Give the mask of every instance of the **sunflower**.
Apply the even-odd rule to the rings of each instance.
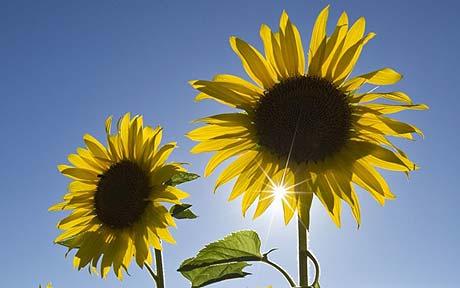
[[[397,82],[403,77],[393,69],[385,68],[354,77],[349,77],[363,48],[376,35],[372,33],[365,34],[365,18],[359,18],[350,28],[347,13],[342,13],[332,34],[328,37],[326,30],[329,9],[328,5],[320,13],[315,22],[308,51],[308,68],[300,33],[284,11],[280,17],[279,32],[275,32],[265,25],[261,25],[260,32],[265,56],[251,45],[236,37],[230,37],[230,44],[254,84],[234,75],[217,74],[212,81],[198,80],[190,81],[191,86],[201,92],[196,96],[196,100],[210,99],[240,110],[234,113],[221,114],[203,118],[196,121],[207,124],[188,133],[188,138],[201,142],[191,149],[192,153],[215,152],[205,168],[205,176],[211,174],[219,164],[230,158],[236,157],[234,161],[226,167],[216,180],[215,189],[236,177],[229,200],[242,196],[242,215],[257,201],[254,218],[259,216],[278,198],[282,199],[285,224],[289,223],[296,211],[301,221],[308,226],[310,205],[314,194],[322,202],[335,224],[340,227],[341,201],[348,203],[356,220],[360,225],[360,209],[355,185],[367,190],[382,206],[386,199],[396,198],[377,168],[408,173],[418,168],[406,155],[391,142],[391,137],[410,139],[416,134],[422,135],[421,131],[414,126],[386,116],[404,110],[425,110],[428,106],[414,104],[404,92],[360,92],[364,84],[379,85],[389,85]]]
[[[63,231],[54,241],[77,251],[74,258],[74,266],[79,269],[89,265],[90,270],[96,269],[99,259],[101,276],[105,278],[112,265],[117,278],[122,279],[122,269],[126,270],[134,257],[138,265],[142,268],[145,262],[151,263],[152,259],[150,247],[161,250],[161,241],[175,242],[168,230],[169,226],[175,226],[175,222],[163,203],[172,203],[179,204],[188,194],[175,187],[168,185],[168,179],[186,170],[178,163],[166,163],[167,159],[176,146],[176,143],[169,143],[161,147],[162,127],[143,126],[143,116],[136,116],[131,119],[130,114],[126,114],[119,120],[117,134],[111,134],[112,117],[108,118],[105,123],[108,147],[104,146],[95,138],[88,134],[83,137],[86,147],[77,149],[77,153],[68,156],[68,161],[73,165],[58,165],[59,171],[73,180],[68,187],[68,192],[63,198],[63,202],[52,206],[49,210],[53,211],[64,210],[71,210],[71,214],[59,222],[57,227]]]

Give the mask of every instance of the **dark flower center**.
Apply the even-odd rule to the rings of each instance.
[[[95,210],[98,217],[103,223],[113,228],[125,228],[133,225],[142,215],[147,205],[150,192],[150,188],[148,175],[136,164],[130,161],[125,160],[111,166],[100,178],[95,195]]]
[[[286,79],[270,88],[260,100],[255,112],[255,123],[259,144],[265,147],[278,156],[285,157],[291,152],[291,159],[297,162],[320,161],[340,150],[349,138],[351,126],[351,108],[347,100],[347,96],[327,80],[313,76],[299,76]]]

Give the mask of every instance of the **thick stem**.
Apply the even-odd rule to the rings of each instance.
[[[267,257],[264,257],[262,261],[263,262],[273,267],[281,273],[286,279],[289,283],[291,287],[295,287],[296,285],[294,281],[286,271],[281,267],[275,263],[270,261]]]
[[[156,272],[156,280],[157,288],[163,288],[165,287],[164,280],[164,273],[162,257],[162,251],[157,249],[155,249],[155,254]]]
[[[308,249],[307,244],[308,239],[307,230],[305,226],[299,216],[298,223],[298,256],[299,278],[299,283],[300,287],[304,288],[308,287]]]

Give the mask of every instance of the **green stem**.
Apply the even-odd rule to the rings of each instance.
[[[156,274],[153,270],[151,266],[146,262],[144,262],[144,264],[146,267],[153,280],[155,281],[156,284],[157,282],[158,276]]]
[[[319,282],[320,271],[320,267],[319,263],[316,258],[311,252],[307,251],[308,255],[308,258],[310,258],[314,264],[315,268],[315,276],[314,280],[313,285]]]
[[[299,283],[300,287],[304,288],[308,287],[308,250],[307,243],[308,237],[306,228],[299,216],[298,223],[298,256],[299,278]]]
[[[146,262],[143,263],[146,267],[149,273],[155,282],[156,284],[156,288],[163,288],[165,287],[164,282],[164,275],[162,258],[162,254],[161,250],[159,250],[155,249],[155,261],[157,269],[156,273],[151,266]]]
[[[264,257],[262,260],[262,262],[267,264],[273,267],[281,273],[286,279],[289,283],[291,287],[295,287],[296,285],[294,281],[288,273],[281,267],[275,263],[271,261],[265,256]]]
[[[155,261],[157,270],[156,274],[157,278],[156,280],[157,288],[163,288],[165,287],[164,280],[164,273],[162,257],[162,251],[157,249],[155,249]]]

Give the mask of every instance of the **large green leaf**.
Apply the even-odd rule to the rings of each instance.
[[[192,181],[200,177],[199,175],[193,173],[183,172],[178,172],[169,180],[165,183],[166,185],[175,186],[187,182]]]
[[[179,271],[189,271],[194,269],[212,265],[236,262],[253,261],[260,261],[264,258],[260,251],[261,242],[259,237],[255,231],[238,231],[227,236],[223,239],[209,244],[198,253],[196,257],[188,259],[182,263],[178,270]]]
[[[184,204],[179,204],[173,205],[170,209],[170,213],[174,218],[179,219],[194,219],[198,217],[197,215],[192,212],[190,208],[192,207],[192,205],[183,203]]]
[[[243,271],[244,268],[251,265],[244,262],[234,262],[236,263],[214,265],[206,267],[203,267],[188,271],[184,271],[180,272],[191,282],[193,288],[203,287],[214,283],[226,280],[233,279],[242,278],[251,274]]]

